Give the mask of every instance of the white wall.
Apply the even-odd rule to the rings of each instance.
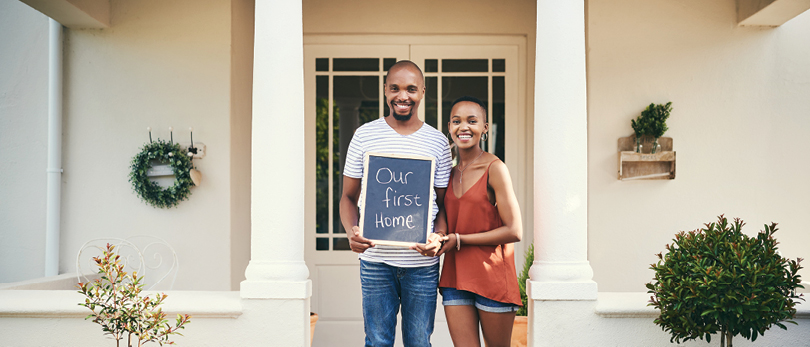
[[[231,162],[230,166],[231,202],[231,288],[235,290],[239,287],[239,283],[245,279],[245,269],[250,259],[251,207],[250,209],[251,187],[252,86],[253,73],[254,0],[233,0],[232,4],[231,61],[231,116],[230,120],[231,134]]]
[[[112,1],[111,28],[100,30],[67,30],[66,35],[65,77],[64,166],[61,272],[72,271],[74,254],[85,240],[110,235],[123,236],[148,234],[163,237],[177,250],[181,265],[175,289],[230,290],[230,123],[230,1],[211,1],[202,6],[197,1]],[[194,127],[194,140],[206,144],[206,157],[193,162],[203,174],[202,186],[193,188],[190,198],[171,209],[156,209],[140,201],[127,179],[131,159],[148,140],[147,126],[151,126],[153,139],[170,139],[168,127],[174,126],[174,141],[189,141],[188,127]]]
[[[0,283],[20,281],[44,276],[46,168],[47,161],[48,63],[48,18],[17,0],[0,0],[0,75]]]
[[[742,217],[747,223],[746,232],[753,235],[766,223],[778,222],[780,230],[776,235],[783,255],[792,258],[810,256],[810,240],[805,221],[810,203],[807,173],[810,168],[804,140],[810,125],[810,14],[804,13],[776,29],[736,28],[735,0],[711,1],[588,0],[589,162],[589,257],[600,291],[646,291],[643,285],[653,279],[649,266],[679,230],[694,230],[724,214],[728,217]],[[621,182],[617,180],[617,138],[633,134],[629,123],[650,103],[662,103],[673,101],[673,111],[666,136],[673,137],[677,160],[677,177],[673,180]]]
[[[60,252],[60,273],[74,272],[75,254],[86,240],[103,237],[125,237],[144,234],[162,237],[176,248],[181,264],[175,290],[232,290],[243,277],[249,254],[249,211],[249,193],[249,182],[231,182],[233,172],[249,175],[250,76],[242,70],[250,70],[251,44],[232,45],[232,20],[242,19],[240,33],[251,32],[244,19],[252,17],[252,2],[210,1],[111,1],[111,29],[69,29],[65,31],[64,90],[62,233]],[[46,56],[39,56],[37,41],[45,45],[47,22],[44,16],[15,1],[3,0],[0,23],[9,30],[2,30],[2,105],[3,115],[1,164],[14,169],[0,172],[3,196],[0,202],[2,224],[0,255],[6,264],[22,251],[35,254],[34,266],[11,262],[30,278],[41,276],[44,221],[46,83]],[[202,186],[193,188],[190,198],[171,209],[157,209],[142,203],[128,181],[130,160],[149,139],[146,127],[151,125],[153,139],[169,139],[168,127],[173,126],[175,142],[189,142],[188,127],[194,127],[194,140],[207,145],[205,158],[193,161],[203,175]],[[19,164],[19,157],[40,147],[42,152]],[[27,13],[25,18],[4,10],[11,5]],[[39,32],[28,33],[37,20],[42,24]],[[11,280],[25,279],[8,276],[4,267],[1,275]],[[232,250],[232,239],[241,245]],[[232,92],[231,84],[241,86]],[[40,112],[42,121],[33,117]],[[28,147],[14,148],[25,142]]]

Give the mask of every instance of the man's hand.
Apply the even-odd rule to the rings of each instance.
[[[425,256],[434,257],[438,255],[437,253],[441,248],[443,241],[447,240],[447,237],[440,234],[434,233],[428,235],[428,244],[415,244],[409,248],[417,251],[421,254]]]
[[[374,243],[370,240],[360,236],[360,231],[358,226],[353,226],[349,235],[349,244],[352,251],[358,253],[363,253],[367,248],[374,247]]]

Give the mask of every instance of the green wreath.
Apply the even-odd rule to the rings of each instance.
[[[132,184],[133,189],[146,204],[161,208],[168,208],[176,206],[179,202],[187,199],[190,194],[190,188],[193,184],[189,171],[194,168],[190,157],[183,152],[178,144],[158,140],[145,145],[140,152],[133,157],[131,164],[131,171],[129,175],[129,180]],[[158,160],[162,162],[168,162],[172,168],[175,175],[175,182],[173,186],[163,189],[155,182],[148,179],[147,172],[151,167],[150,160]]]

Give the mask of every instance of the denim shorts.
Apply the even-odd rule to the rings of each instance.
[[[440,292],[443,297],[442,305],[451,306],[465,305],[474,306],[478,309],[488,312],[499,313],[514,312],[518,310],[519,306],[509,303],[505,303],[492,300],[472,292],[457,289],[448,287],[440,287]]]

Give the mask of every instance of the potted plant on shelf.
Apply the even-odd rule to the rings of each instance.
[[[782,257],[777,251],[777,242],[774,238],[777,223],[772,223],[754,237],[750,237],[742,233],[743,222],[736,218],[732,225],[721,215],[716,223],[705,224],[705,228],[677,234],[672,245],[666,245],[666,254],[658,253],[659,261],[650,267],[655,273],[654,281],[646,285],[652,295],[649,305],[660,310],[660,316],[653,322],[671,334],[671,343],[705,338],[710,343],[713,334],[720,333],[721,346],[732,347],[732,337],[739,335],[753,342],[773,325],[786,329],[782,322],[797,324],[792,321],[796,313],[797,300],[804,300],[795,290],[802,287],[799,273],[801,258],[792,261]]]
[[[668,129],[666,121],[669,117],[672,110],[671,102],[664,104],[656,104],[652,103],[635,119],[631,121],[631,126],[634,131],[636,139],[636,152],[640,153],[648,148],[650,153],[656,153],[660,151],[660,147],[658,140]]]
[[[524,258],[524,264],[522,270],[518,276],[518,283],[523,306],[519,308],[516,314],[515,321],[513,325],[511,347],[523,347],[527,346],[528,302],[528,297],[526,291],[526,283],[529,278],[529,271],[533,263],[534,257],[534,249],[533,243],[529,245]]]
[[[140,346],[148,342],[156,342],[160,344],[175,344],[169,339],[171,335],[180,335],[179,330],[184,329],[191,316],[178,314],[174,325],[169,324],[165,314],[160,307],[168,295],[160,293],[153,297],[141,296],[143,276],[138,277],[136,271],[129,274],[123,270],[124,266],[121,262],[120,256],[114,253],[114,246],[108,243],[102,257],[94,257],[93,260],[97,263],[101,277],[92,282],[78,284],[79,292],[86,297],[85,301],[78,305],[88,307],[92,312],[86,319],[90,319],[101,326],[105,334],[111,335],[116,341],[116,346],[120,346],[120,341],[126,338],[126,347]]]

